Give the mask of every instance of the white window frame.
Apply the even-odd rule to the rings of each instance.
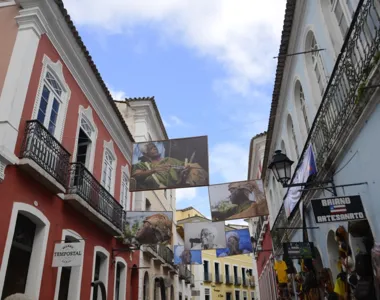
[[[81,261],[81,266],[71,267],[70,280],[69,288],[68,299],[80,300],[81,285],[83,269],[83,255]],[[85,255],[85,240],[76,232],[70,229],[63,229],[62,234],[62,241],[64,241],[68,236],[77,239],[79,243],[83,245],[83,252]],[[57,273],[56,285],[54,297],[54,300],[58,300],[60,285],[62,267],[59,267]]]
[[[241,289],[234,289],[234,295],[233,295],[235,300],[242,300],[241,297],[242,299],[241,295],[242,297]],[[240,292],[239,293],[239,299],[236,299],[236,291]]]
[[[350,12],[348,7],[347,4],[347,0],[342,2],[342,0],[330,0],[330,6],[332,15],[334,18],[340,33],[343,39],[344,39],[350,26],[351,20]],[[340,20],[337,19],[337,17],[335,13],[336,9],[339,5],[343,14],[344,21],[346,22],[347,28],[345,33],[342,32],[342,28],[340,24],[339,23]]]
[[[251,296],[250,294],[251,298],[251,300],[252,300],[256,299],[254,298],[255,296],[255,292],[253,291],[250,292]]]
[[[18,213],[22,214],[35,220],[37,225],[33,245],[25,289],[25,294],[34,299],[39,299],[42,277],[45,260],[46,250],[50,227],[50,223],[47,217],[39,210],[33,206],[25,203],[14,202],[9,224],[7,237],[4,249],[0,270],[0,296],[3,291],[5,277],[15,229]]]
[[[113,159],[112,164],[112,170],[110,187],[110,191],[109,191],[112,196],[114,196],[115,182],[116,174],[117,158],[114,147],[113,141],[112,139],[108,142],[104,141],[103,148],[102,170],[101,177],[101,182],[103,186],[104,177],[105,157],[107,151],[111,154]],[[103,188],[107,189],[104,185]]]
[[[311,60],[311,67],[314,75],[317,82],[318,88],[321,96],[324,93],[327,83],[326,75],[324,66],[320,51],[310,52]],[[310,30],[309,34],[312,34],[310,43],[309,47],[310,48],[305,50],[315,50],[319,49],[319,46],[315,36],[314,32]],[[318,75],[316,70],[318,70],[319,75],[319,79]]]
[[[93,171],[95,155],[96,145],[98,133],[98,129],[94,121],[92,108],[89,105],[86,109],[81,105],[79,106],[78,115],[78,120],[76,132],[76,136],[74,148],[72,157],[72,161],[74,162],[76,161],[77,151],[77,147],[79,136],[79,132],[82,126],[81,127],[81,122],[83,118],[87,121],[92,128],[91,136],[89,136],[89,137],[91,141],[91,146],[88,150],[89,159],[88,160],[88,165],[86,162],[86,168],[92,173]]]
[[[124,166],[122,166],[121,171],[121,176],[120,195],[120,203],[123,207],[124,210],[129,211],[131,210],[131,194],[129,186],[130,182],[130,176],[129,165],[127,164]],[[127,195],[125,195],[125,192],[123,188],[125,184],[127,187]],[[127,177],[127,181],[128,182],[124,183],[124,178]]]
[[[116,298],[116,284],[117,268],[117,264],[119,263],[123,265],[123,270],[120,275],[120,280],[119,295],[119,299],[124,299],[126,298],[127,284],[127,264],[125,260],[121,257],[117,256],[115,259],[114,266],[115,271],[114,274],[114,292],[113,299],[115,300]]]
[[[40,78],[32,115],[32,119],[37,119],[37,117],[40,105],[43,88],[45,84],[45,80],[47,72],[50,72],[55,78],[58,82],[62,88],[62,94],[59,99],[60,103],[60,108],[59,108],[54,136],[57,140],[61,142],[63,137],[64,125],[66,118],[68,104],[70,99],[71,91],[68,85],[65,80],[63,72],[63,66],[60,60],[58,60],[55,63],[45,54],[43,58],[42,63],[43,64]],[[50,118],[50,113],[45,116]]]
[[[223,272],[225,279],[224,277],[224,282],[227,283],[227,275],[225,271],[226,270],[225,266],[228,266],[229,272],[229,276],[231,276],[231,268],[229,263],[224,263],[224,267]]]
[[[104,278],[102,278],[102,280],[105,286],[106,294],[106,298],[108,294],[108,286],[109,266],[109,261],[110,255],[108,251],[104,248],[100,246],[96,246],[94,247],[93,258],[93,265],[91,279],[92,282],[95,274],[96,256],[96,254],[99,252],[103,254],[106,257],[105,262],[105,267],[103,268],[104,272]],[[93,293],[94,287],[91,287],[90,300],[94,299],[93,298]],[[101,298],[101,294],[99,289],[98,296],[98,300],[102,299]],[[99,271],[102,272],[102,270]]]

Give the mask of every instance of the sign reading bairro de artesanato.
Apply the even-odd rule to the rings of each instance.
[[[316,223],[322,223],[335,222],[350,221],[361,220],[366,219],[366,217],[360,196],[356,195],[357,196],[349,196],[329,198],[319,199],[315,199],[311,200],[312,205],[315,217]]]
[[[84,245],[83,243],[77,243],[59,243],[55,244],[52,267],[65,267],[82,266]]]

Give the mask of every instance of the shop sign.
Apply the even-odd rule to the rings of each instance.
[[[314,248],[313,243],[309,242],[292,242],[288,243],[283,243],[284,257],[288,257],[290,259],[298,259],[303,258],[301,259],[312,258],[313,256],[313,250]]]
[[[354,196],[336,197],[332,198],[314,199],[310,201],[312,205],[315,217],[316,223],[323,223],[336,222],[349,221],[362,220],[366,219],[366,217],[360,196],[356,195]]]
[[[77,243],[59,243],[55,244],[52,267],[66,267],[81,266],[82,264],[83,253],[84,248],[84,244],[76,242]]]

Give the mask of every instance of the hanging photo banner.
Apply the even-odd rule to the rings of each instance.
[[[311,202],[313,209],[316,223],[322,223],[337,222],[346,221],[365,220],[366,217],[362,203],[361,198],[358,194],[354,196],[350,196],[338,197],[319,199],[312,199]]]
[[[307,182],[309,177],[317,172],[315,160],[314,155],[311,144],[310,144],[305,153],[301,164],[299,168],[297,169],[294,180],[291,182],[294,184],[303,183]],[[301,197],[302,193],[301,191],[302,189],[298,186],[294,187],[290,187],[288,191],[285,199],[284,200],[284,205],[285,213],[288,218],[296,206]]]
[[[251,180],[247,181],[244,181],[213,185],[209,186],[209,195],[211,210],[212,221],[219,221],[237,219],[241,219],[267,215],[269,214],[268,206],[264,192],[262,180]]]
[[[313,258],[314,254],[314,248],[313,243],[307,242],[291,242],[289,243],[283,243],[284,257],[286,257],[290,259],[302,259]]]
[[[248,254],[253,252],[252,243],[251,244],[249,229],[242,229],[227,231],[225,233],[227,245],[227,248],[221,249],[216,249],[216,256],[219,257],[231,256],[235,255]]]
[[[78,242],[74,242],[70,243],[59,243],[55,244],[53,258],[52,267],[68,267],[81,266],[83,261],[84,243]]]
[[[174,248],[174,264],[177,265],[193,265],[202,264],[202,251],[200,250],[185,250],[185,249],[184,245],[175,245]]]
[[[188,250],[204,250],[222,248],[226,248],[225,227],[224,222],[213,222],[184,223],[185,249]]]
[[[172,236],[172,225],[173,213],[168,211],[126,211],[126,217],[125,230],[124,234],[125,240],[124,242],[130,244],[156,244],[165,243],[170,241]]]
[[[208,143],[207,136],[196,137],[158,141],[152,141],[133,144],[132,171],[130,182],[130,192],[138,191],[179,188],[205,186],[209,186],[208,147]]]

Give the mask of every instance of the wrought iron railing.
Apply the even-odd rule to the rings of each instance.
[[[158,252],[159,255],[163,258],[165,262],[171,265],[173,264],[173,260],[174,256],[172,250],[167,247],[168,246],[159,245]]]
[[[219,273],[216,273],[215,276],[215,283],[223,283],[223,275]]]
[[[234,285],[241,285],[241,277],[235,276],[234,279]]]
[[[70,181],[68,191],[67,189],[67,194],[77,194],[93,208],[104,217],[119,229],[122,230],[123,220],[123,208],[113,197],[96,179],[87,169],[82,163],[72,163],[70,170]]]
[[[179,277],[181,280],[185,280],[186,283],[190,283],[192,278],[192,276],[191,272],[187,267],[186,265],[180,265],[179,268]]]
[[[243,277],[242,280],[242,285],[245,287],[249,286],[248,285],[248,279],[245,277]]]
[[[302,162],[304,156],[309,145],[313,147],[318,173],[318,180],[323,180],[322,176],[326,176],[333,160],[341,149],[344,142],[348,137],[353,127],[359,119],[375,89],[368,86],[369,80],[374,70],[378,68],[380,57],[380,6],[378,1],[370,0],[361,0],[358,6],[331,75],[320,105],[301,155],[298,162]],[[289,233],[284,230],[277,230],[276,227],[287,227],[287,218],[282,205],[271,232],[274,246],[277,253],[281,253],[281,242]]]
[[[204,281],[209,282],[213,281],[212,280],[212,273],[208,272],[204,272]]]
[[[233,276],[229,275],[224,276],[226,277],[225,280],[226,278],[225,283],[228,284],[233,284]]]
[[[54,179],[65,187],[67,186],[69,170],[69,164],[70,154],[61,144],[44,126],[44,125],[37,120],[30,120],[26,122],[25,133],[21,148],[21,152],[20,157],[30,159],[36,163],[45,171],[54,178]]]

